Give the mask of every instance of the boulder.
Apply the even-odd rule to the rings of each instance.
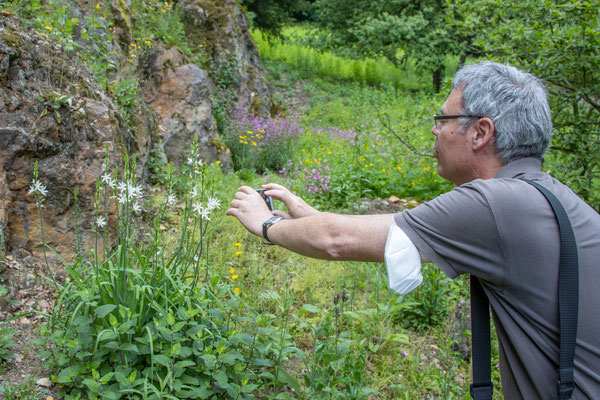
[[[196,65],[187,61],[185,55],[176,47],[166,47],[159,44],[152,52],[146,64],[143,89],[144,101],[157,117],[158,129],[158,135],[163,144],[167,159],[178,166],[189,151],[195,135],[198,135],[199,157],[206,162],[211,162],[219,160],[225,165],[231,165],[230,151],[220,143],[212,110],[211,94],[215,89],[207,73]]]
[[[267,85],[259,66],[258,52],[249,32],[248,20],[240,6],[234,0],[183,0],[180,7],[182,19],[184,23],[187,38],[189,42],[202,47],[212,61],[213,75],[221,86],[235,86],[239,105],[246,109],[250,108],[257,114],[264,115],[268,114],[271,103],[271,91]]]
[[[74,189],[78,188],[79,221],[81,240],[90,240],[94,213],[93,200],[96,180],[102,173],[107,146],[111,167],[118,164],[121,143],[128,143],[116,108],[95,83],[83,64],[75,57],[39,33],[23,29],[14,18],[0,19],[0,169],[0,237],[6,250],[19,253],[21,258],[30,257],[42,260],[41,234],[36,197],[28,192],[33,177],[34,163],[39,162],[39,178],[49,191],[42,208],[46,243],[68,260],[73,256],[75,248],[75,216]]]

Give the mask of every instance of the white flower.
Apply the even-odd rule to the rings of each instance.
[[[192,199],[198,195],[197,188],[195,187],[193,187],[191,193],[191,197]]]
[[[122,193],[124,193],[127,189],[127,184],[124,182],[119,182],[117,185],[117,189]]]
[[[106,173],[101,177],[101,181],[109,186],[109,187],[114,188],[115,188],[115,182],[113,178],[107,173]]]
[[[141,184],[136,186],[130,185],[130,192],[132,196],[139,198],[143,197],[142,188]]]
[[[41,181],[39,181],[33,180],[31,186],[30,186],[28,194],[37,193],[44,197],[47,195],[47,191],[45,186],[44,185],[43,186]]]
[[[202,167],[203,163],[202,159],[199,159],[197,162],[197,166],[200,167]]]
[[[104,228],[106,225],[106,220],[102,217],[101,216],[96,219],[96,225],[100,228]]]
[[[128,199],[125,193],[123,192],[117,196],[117,201],[121,204],[125,204],[128,200]]]
[[[167,199],[167,203],[169,206],[172,205],[177,202],[177,198],[172,194],[170,194]]]
[[[139,203],[138,202],[134,202],[136,203],[133,203],[132,208],[134,212],[138,213],[142,211],[142,209]]]
[[[197,202],[198,203],[194,203],[193,206],[194,211],[198,213],[201,216],[204,209],[201,203]]]
[[[208,221],[210,221],[210,217],[211,209],[205,208],[200,212],[200,216],[204,219]]]
[[[220,200],[210,197],[208,198],[207,209],[212,210],[216,208],[218,209],[220,206]]]
[[[194,164],[194,160],[190,157],[187,158],[187,163],[188,165],[192,165]]]

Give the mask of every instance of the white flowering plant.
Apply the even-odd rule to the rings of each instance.
[[[234,279],[221,278],[209,261],[208,245],[214,213],[221,208],[221,201],[214,193],[214,173],[218,168],[192,156],[178,179],[188,185],[187,196],[178,196],[171,185],[167,185],[165,199],[155,214],[151,241],[139,240],[137,233],[144,229],[139,220],[149,213],[144,188],[135,181],[136,159],[126,160],[123,171],[109,172],[108,162],[97,182],[96,215],[93,221],[93,230],[97,239],[92,250],[83,251],[76,264],[67,266],[68,280],[61,292],[45,330],[52,344],[44,354],[54,372],[53,379],[61,388],[60,396],[67,398],[193,398],[254,399],[253,392],[273,379],[272,375],[260,373],[266,368],[274,368],[281,356],[268,344],[281,335],[271,319],[249,318],[250,308],[240,295]],[[178,212],[181,224],[177,242],[174,246],[167,239],[172,220],[170,214]],[[32,187],[36,193],[44,189],[36,179]]]

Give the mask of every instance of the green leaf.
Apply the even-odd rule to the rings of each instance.
[[[221,388],[225,389],[229,386],[228,381],[228,377],[226,373],[223,369],[220,369],[220,370],[214,373],[213,372],[213,377]]]
[[[304,304],[300,310],[300,312],[307,313],[321,313],[321,309],[318,307],[311,304]]]
[[[290,374],[285,370],[280,368],[279,372],[278,377],[279,382],[286,384],[292,387],[297,394],[301,393],[300,385],[298,381]]]
[[[103,318],[117,308],[117,306],[113,304],[109,304],[98,307],[94,310],[96,314],[99,318]]]
[[[111,380],[114,375],[114,372],[110,372],[106,374],[100,379],[100,381],[102,384],[106,384]]]
[[[140,354],[140,352],[138,348],[135,344],[131,343],[125,343],[121,345],[121,349],[126,351],[130,351],[136,353],[136,354]]]
[[[180,368],[182,369],[187,368],[187,367],[196,365],[195,362],[194,362],[190,360],[183,360],[181,361],[177,361],[179,362],[175,363],[175,368]]]
[[[171,359],[165,355],[159,354],[154,356],[153,358],[155,362],[167,367],[170,366],[171,362]]]
[[[175,324],[172,329],[173,332],[177,332],[181,330],[187,323],[186,321],[180,321]]]
[[[208,369],[213,369],[216,363],[216,357],[213,355],[209,354],[205,354],[200,357],[202,359],[203,359],[205,364]]]

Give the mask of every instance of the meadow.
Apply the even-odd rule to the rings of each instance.
[[[215,101],[219,110],[221,135],[232,152],[236,171],[224,171],[219,163],[207,164],[199,159],[193,143],[180,170],[160,163],[153,166],[154,187],[144,189],[135,180],[136,158],[126,159],[122,168],[99,175],[96,197],[96,244],[83,248],[74,262],[65,266],[69,280],[56,281],[47,273],[60,296],[35,345],[53,372],[50,380],[60,388],[59,398],[121,399],[365,399],[468,398],[470,367],[456,347],[470,332],[454,328],[456,304],[468,294],[466,279],[449,280],[432,265],[424,265],[425,284],[403,297],[388,290],[385,265],[376,263],[334,262],[304,258],[276,246],[267,246],[224,213],[239,185],[258,187],[268,181],[282,183],[320,210],[354,213],[367,212],[361,199],[384,199],[394,196],[412,201],[425,201],[452,188],[437,176],[435,161],[430,155],[433,139],[431,132],[432,118],[447,94],[433,94],[411,62],[401,71],[380,60],[348,60],[305,48],[298,40],[268,41],[258,31],[253,34],[281,113],[262,118],[234,108],[226,89]],[[21,383],[3,381],[0,392],[6,399],[41,398],[31,387],[31,379]],[[0,340],[0,360],[10,361],[10,331],[0,324],[5,340]],[[31,189],[41,208],[45,194],[44,184],[34,175]],[[117,211],[116,233],[105,229],[112,209]],[[456,68],[456,60],[447,60],[448,72]],[[289,36],[302,34],[297,27],[284,33]],[[113,248],[103,245],[111,239],[117,242]],[[498,372],[494,371],[495,384],[499,387]]]

